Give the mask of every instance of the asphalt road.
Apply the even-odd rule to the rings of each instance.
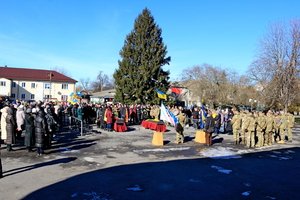
[[[232,136],[220,134],[214,137],[214,145],[209,147],[193,142],[195,130],[189,128],[185,130],[186,143],[179,145],[174,144],[175,132],[171,127],[164,135],[165,145],[161,147],[151,146],[152,131],[144,129],[138,126],[133,126],[128,132],[122,133],[108,132],[95,130],[82,137],[75,131],[66,131],[57,135],[52,149],[46,151],[45,156],[37,158],[34,153],[29,153],[21,146],[16,146],[14,152],[7,152],[2,149],[2,162],[4,170],[4,178],[0,179],[0,199],[72,199],[76,200],[83,199],[103,200],[132,199],[181,199],[299,199],[300,159],[300,127],[295,127],[294,132],[294,142],[255,149],[248,149],[241,145],[233,145]]]

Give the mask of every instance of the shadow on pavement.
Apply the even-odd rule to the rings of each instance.
[[[104,199],[110,200],[127,199],[149,200],[158,199],[178,199],[182,200],[187,199],[191,200],[207,199],[211,200],[222,199],[298,199],[299,195],[300,159],[300,147],[287,149],[280,149],[269,151],[245,154],[231,159],[228,157],[221,157],[221,159],[211,158],[205,158],[143,163],[118,166],[98,170],[78,175],[37,190],[22,199],[24,199],[68,199]]]
[[[68,158],[63,158],[50,161],[45,162],[32,165],[27,166],[14,169],[8,170],[9,171],[4,171],[4,177],[10,176],[16,174],[31,170],[47,166],[59,164],[63,164],[66,163],[71,162],[77,159],[76,157],[66,157]]]

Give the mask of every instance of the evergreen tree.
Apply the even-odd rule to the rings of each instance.
[[[155,22],[153,17],[148,9],[146,7],[135,21],[133,30],[127,36],[123,47],[120,52],[121,60],[118,61],[120,67],[115,71],[114,76],[116,88],[116,93],[115,100],[124,103],[154,103],[158,104],[159,102],[155,89],[159,89],[165,93],[169,87],[169,71],[165,71],[161,68],[166,64],[169,64],[171,57],[166,57],[167,53],[167,49],[163,42],[161,35],[161,30]]]

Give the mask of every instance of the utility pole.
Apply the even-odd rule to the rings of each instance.
[[[48,74],[50,83],[50,88],[49,101],[50,99],[51,98],[52,98],[51,94],[52,86],[52,77],[55,75],[51,72]]]

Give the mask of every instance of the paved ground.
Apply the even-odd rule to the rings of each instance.
[[[122,133],[108,132],[96,130],[82,137],[76,132],[65,131],[55,137],[56,141],[52,149],[47,151],[43,157],[36,157],[34,153],[27,153],[23,147],[15,147],[16,151],[9,153],[2,149],[2,161],[5,177],[0,180],[0,199],[91,199],[95,200],[130,199],[299,199],[298,189],[300,181],[300,126],[294,129],[295,136],[293,143],[255,149],[248,149],[242,146],[233,146],[232,141],[232,136],[220,134],[214,137],[215,144],[209,148],[193,141],[195,131],[191,128],[185,130],[187,143],[180,145],[174,144],[175,132],[171,127],[164,135],[165,145],[161,147],[151,146],[152,132],[139,126],[133,126],[128,132]]]

